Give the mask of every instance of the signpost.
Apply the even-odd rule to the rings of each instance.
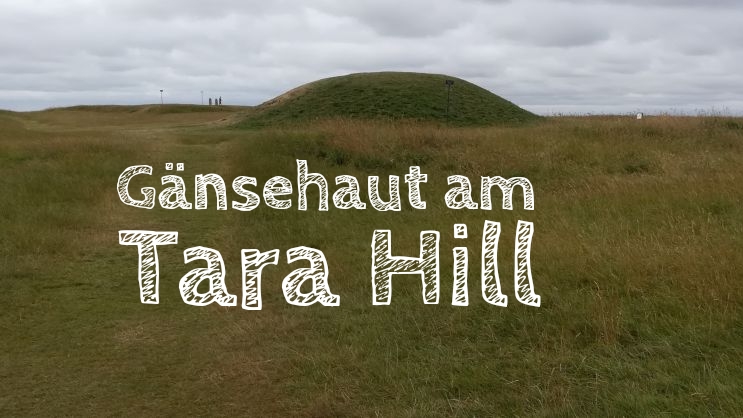
[[[447,88],[447,98],[446,113],[447,119],[449,118],[450,106],[450,96],[451,90],[454,84],[454,80],[449,79],[445,79],[445,84]]]

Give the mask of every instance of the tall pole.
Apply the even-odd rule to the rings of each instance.
[[[201,91],[201,105],[205,104],[204,103],[204,93],[202,89]]]
[[[160,89],[161,99],[161,105],[165,104],[164,103],[163,96],[163,89]]]
[[[449,85],[447,89],[447,118],[449,117],[450,103],[450,97],[451,85]]]
[[[452,88],[454,84],[454,80],[448,79],[444,81],[447,88],[447,98],[446,111],[446,115],[447,119],[449,118],[450,108],[450,93]]]

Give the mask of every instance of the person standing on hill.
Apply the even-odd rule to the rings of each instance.
[[[212,104],[212,99],[211,97],[208,99],[208,103],[210,107]]]
[[[220,95],[218,100],[220,107],[222,104],[222,99]]]

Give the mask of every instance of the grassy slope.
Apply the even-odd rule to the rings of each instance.
[[[684,118],[619,119],[607,118],[552,119],[526,128],[438,128],[407,124],[327,122],[301,129],[235,131],[215,124],[177,129],[198,116],[183,113],[178,120],[131,117],[128,125],[91,124],[95,117],[87,112],[76,117],[67,113],[64,126],[53,128],[60,121],[41,114],[0,115],[0,218],[0,304],[4,309],[0,321],[0,415],[110,415],[397,416],[586,415],[742,415],[743,351],[743,284],[739,281],[743,241],[743,189],[743,121]],[[121,205],[113,189],[118,173],[129,164],[151,164],[155,175],[131,185],[158,187],[165,162],[185,162],[190,197],[194,174],[216,172],[229,181],[237,175],[255,175],[261,183],[277,173],[293,179],[295,158],[307,159],[313,172],[356,175],[364,187],[366,175],[404,174],[411,163],[420,164],[430,180],[423,188],[428,210],[381,214],[373,211],[276,211],[262,207],[252,213],[205,211],[145,211]],[[264,270],[264,308],[261,312],[185,306],[177,292],[179,278],[195,265],[182,264],[182,250],[200,244],[221,250],[226,262],[229,290],[239,294],[240,248],[282,249],[281,264]],[[419,231],[431,228],[442,232],[442,304],[423,306],[416,277],[395,276],[391,307],[371,307],[369,280],[369,241],[374,228],[391,228],[396,254],[414,254]],[[536,310],[513,301],[507,309],[487,305],[479,298],[479,235],[484,219],[503,222],[499,268],[506,292],[512,295],[513,232],[519,218],[536,224],[532,258],[536,286],[544,305]],[[447,174],[527,176],[535,186],[536,210],[454,212],[442,206]],[[280,280],[296,266],[285,265],[285,250],[302,244],[323,249],[330,264],[330,285],[342,298],[339,308],[293,308],[282,300]],[[179,245],[161,248],[161,305],[140,305],[136,281],[136,250],[117,244],[118,229],[179,230]],[[449,306],[451,261],[449,250],[454,245],[470,246],[470,307]],[[456,221],[470,225],[470,240],[453,241],[450,230]]]
[[[26,125],[35,130],[52,131],[63,129],[82,130],[80,129],[99,130],[104,127],[131,129],[157,127],[167,125],[171,127],[202,125],[206,123],[227,124],[243,118],[245,112],[250,112],[251,107],[235,106],[211,106],[167,104],[165,105],[120,105],[78,106],[59,108],[27,113],[25,119]],[[19,112],[18,116],[25,115]]]
[[[240,124],[246,127],[257,127],[328,118],[393,119],[409,119],[449,123],[455,125],[487,125],[521,123],[536,119],[535,115],[492,93],[467,81],[442,75],[410,73],[383,72],[379,73],[363,73],[325,79],[300,87],[260,106]],[[451,93],[450,116],[446,115],[447,92],[444,82],[448,78],[456,81]]]

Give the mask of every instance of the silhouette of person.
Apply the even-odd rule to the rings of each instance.
[[[212,104],[212,98],[210,97],[208,103],[210,107]]]
[[[220,95],[219,100],[219,104],[221,107],[222,103],[222,99]]]

